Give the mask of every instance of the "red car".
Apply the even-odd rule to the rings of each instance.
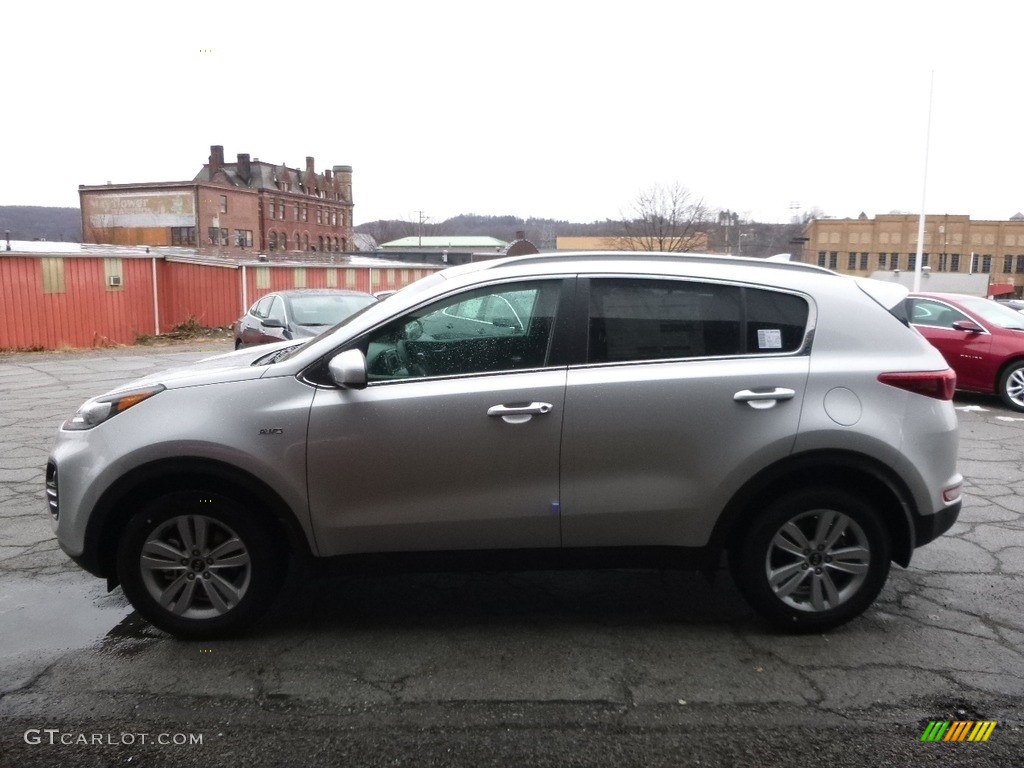
[[[999,395],[1007,406],[1017,411],[1024,411],[1024,314],[991,300],[962,294],[912,293],[908,298],[910,321],[919,332],[940,351],[957,376],[956,389]]]

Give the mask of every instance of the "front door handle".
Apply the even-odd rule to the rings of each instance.
[[[488,416],[500,417],[507,423],[523,423],[530,420],[533,415],[540,415],[549,413],[553,408],[552,404],[543,402],[532,402],[523,404],[501,404],[490,407],[487,412]]]
[[[776,388],[768,390],[745,390],[737,392],[734,396],[734,401],[739,402],[746,403],[751,407],[757,409],[767,409],[773,407],[779,401],[792,399],[796,395],[795,390],[787,388]]]

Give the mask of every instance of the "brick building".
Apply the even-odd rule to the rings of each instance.
[[[84,242],[124,245],[181,245],[227,254],[255,250],[267,252],[346,252],[352,249],[353,236],[352,167],[338,166],[319,174],[314,170],[314,158],[307,156],[305,170],[253,160],[248,154],[237,154],[237,162],[225,163],[223,146],[213,145],[208,161],[191,181],[79,186]]]
[[[984,274],[989,276],[992,294],[1011,293],[1020,296],[1024,291],[1024,216],[1019,213],[1007,220],[973,220],[967,215],[926,215],[922,252],[922,268],[932,273]],[[867,276],[876,271],[904,272],[915,271],[919,218],[916,214],[887,214],[869,218],[863,214],[855,219],[817,219],[809,223],[804,232],[806,239],[802,260],[848,274]]]

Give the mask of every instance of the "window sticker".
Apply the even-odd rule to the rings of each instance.
[[[781,330],[777,329],[759,329],[757,332],[759,349],[782,349],[782,337]]]

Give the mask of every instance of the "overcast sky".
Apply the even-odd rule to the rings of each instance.
[[[242,151],[262,160],[302,167],[308,154],[319,171],[337,164],[352,165],[356,223],[382,218],[415,219],[421,210],[435,222],[460,213],[548,217],[583,222],[621,217],[641,188],[679,182],[713,208],[728,208],[756,221],[785,222],[802,207],[837,216],[921,210],[930,75],[934,75],[926,210],[1002,220],[1024,209],[1024,52],[1024,2],[759,0],[598,3],[520,0],[515,3],[363,0],[359,2],[38,2],[7,3],[0,31],[0,131],[4,147],[0,204],[78,206],[77,185],[191,179],[208,158],[210,144],[223,144],[228,161]]]

